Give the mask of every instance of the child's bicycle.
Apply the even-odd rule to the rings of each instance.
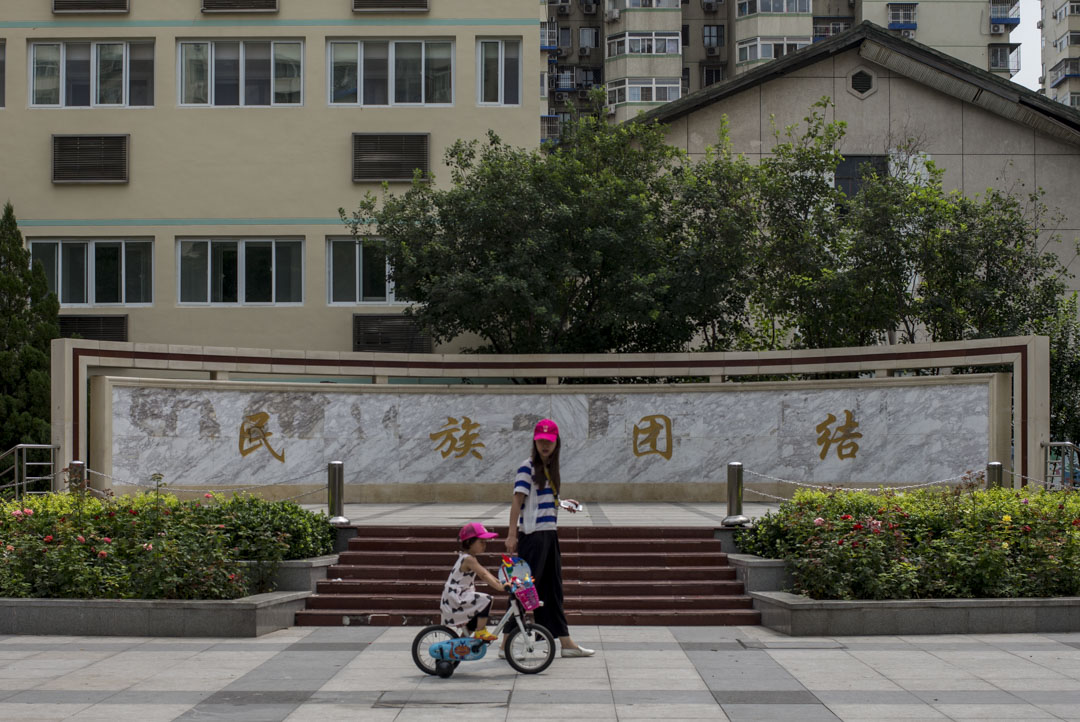
[[[546,669],[555,658],[555,639],[548,629],[527,619],[525,614],[541,605],[531,581],[531,572],[526,562],[518,558],[503,557],[503,564],[499,571],[499,580],[511,586],[507,610],[496,626],[489,630],[497,636],[506,631],[505,645],[506,659],[512,668],[523,674],[536,674]],[[449,678],[460,662],[482,659],[485,655],[490,643],[472,636],[463,636],[464,630],[442,625],[432,625],[421,630],[413,640],[412,655],[415,663],[424,673]]]

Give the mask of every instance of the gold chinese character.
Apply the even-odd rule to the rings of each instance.
[[[475,431],[480,425],[474,422],[467,416],[463,416],[459,426],[459,421],[455,418],[449,416],[447,422],[440,431],[428,435],[432,441],[439,440],[434,450],[439,450],[444,459],[456,452],[455,458],[462,458],[470,453],[478,459],[483,459],[482,455],[475,449],[486,446],[481,442],[477,441],[478,435]],[[462,433],[460,437],[454,436],[458,432]]]
[[[246,416],[240,427],[239,438],[239,450],[242,456],[246,456],[264,446],[272,456],[282,462],[286,461],[283,449],[280,454],[271,447],[269,439],[273,434],[265,429],[266,425],[269,420],[269,413],[259,412],[254,414]]]
[[[853,439],[862,438],[862,434],[854,431],[859,425],[853,418],[851,410],[844,410],[845,421],[834,430],[830,431],[829,426],[838,420],[831,412],[825,420],[814,429],[819,433],[817,444],[822,447],[820,454],[821,460],[825,459],[832,444],[836,444],[837,455],[839,459],[855,458],[859,446]]]
[[[656,453],[668,461],[672,456],[672,431],[670,418],[664,415],[651,415],[642,418],[633,429],[633,454],[638,457]],[[662,445],[660,436],[662,431],[664,435]]]

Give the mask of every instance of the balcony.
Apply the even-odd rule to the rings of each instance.
[[[1019,25],[1020,21],[1020,7],[1019,2],[990,2],[989,20],[990,26],[997,25],[1008,26],[1010,29]]]
[[[817,42],[837,34],[851,28],[853,22],[852,18],[833,19],[816,17],[813,23],[813,42]]]
[[[989,45],[989,70],[992,72],[1008,72],[1010,77],[1014,76],[1020,69],[1020,44],[998,44],[1000,45]]]
[[[916,12],[918,3],[891,3],[887,4],[888,30],[917,30]]]
[[[556,23],[541,23],[540,32],[540,41],[541,51],[550,51],[557,50],[558,46],[558,27]]]
[[[1073,77],[1080,77],[1080,58],[1070,58],[1061,61],[1051,68],[1049,72],[1050,84],[1050,88],[1055,88],[1067,79]]]
[[[560,140],[561,125],[559,116],[555,115],[540,115],[540,131],[541,143],[556,143]]]

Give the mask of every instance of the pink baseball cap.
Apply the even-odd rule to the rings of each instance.
[[[495,533],[487,531],[485,527],[479,523],[471,522],[462,527],[459,533],[459,540],[464,541],[475,538],[488,539],[496,538],[498,535]]]
[[[534,431],[534,440],[545,440],[554,442],[558,440],[558,425],[552,420],[548,419],[544,419],[536,424]]]

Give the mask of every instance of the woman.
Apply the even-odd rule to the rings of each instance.
[[[561,481],[559,469],[559,454],[560,444],[557,424],[548,418],[536,424],[530,458],[519,467],[515,482],[505,551],[511,556],[519,556],[529,564],[542,606],[535,610],[534,617],[537,623],[547,628],[561,643],[563,657],[585,657],[593,655],[595,651],[579,646],[569,635],[563,604],[561,557],[557,533],[557,519]]]

